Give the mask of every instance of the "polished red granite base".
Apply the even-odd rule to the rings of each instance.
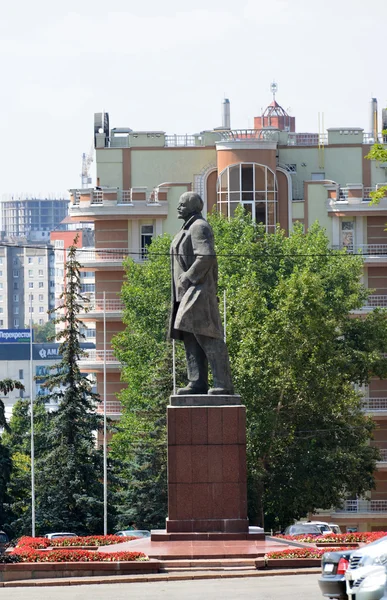
[[[215,532],[202,533],[194,532],[190,533],[188,532],[167,532],[167,530],[152,530],[151,535],[151,542],[176,541],[229,541],[234,540],[238,541],[242,540],[255,541],[265,541],[265,533],[243,533],[239,532],[235,533]]]
[[[272,539],[266,540],[207,540],[193,541],[195,540],[155,542],[148,538],[144,538],[110,546],[105,546],[98,551],[106,552],[129,551],[141,551],[151,558],[162,559],[188,559],[235,558],[251,558],[264,556],[267,552],[283,550],[294,546],[288,545],[285,540],[276,541]]]
[[[167,533],[181,533],[214,532],[247,534],[248,530],[247,508],[246,461],[246,408],[242,405],[234,406],[168,406],[167,412],[168,420],[168,517],[166,523]]]

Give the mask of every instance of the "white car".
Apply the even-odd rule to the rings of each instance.
[[[77,534],[73,533],[65,532],[57,532],[55,533],[51,533],[47,534],[46,533],[44,537],[50,539],[50,540],[59,538],[68,537],[78,537]]]
[[[387,564],[387,535],[379,540],[352,552],[349,563],[349,567],[345,573],[346,585],[346,590],[349,600],[380,600],[383,596],[386,579],[386,573],[385,568]]]

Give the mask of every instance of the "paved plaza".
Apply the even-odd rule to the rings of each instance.
[[[314,574],[295,575],[254,578],[183,581],[98,585],[33,588],[0,588],[0,600],[42,600],[42,596],[47,600],[127,600],[131,598],[137,600],[283,600],[323,600],[317,584],[318,575]]]

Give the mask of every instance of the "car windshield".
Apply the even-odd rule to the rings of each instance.
[[[318,527],[321,531],[322,532],[327,532],[331,531],[330,527],[326,525],[320,524],[322,525],[318,525]]]

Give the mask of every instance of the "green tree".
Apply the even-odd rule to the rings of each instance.
[[[57,339],[60,343],[59,352],[62,358],[60,362],[53,367],[46,383],[49,393],[47,399],[54,398],[58,404],[57,412],[52,413],[51,426],[47,434],[47,449],[43,457],[37,460],[36,469],[36,502],[37,530],[40,532],[52,530],[63,531],[74,531],[79,534],[92,533],[101,533],[103,529],[103,491],[102,476],[103,472],[101,451],[96,448],[95,434],[101,426],[100,418],[96,413],[96,404],[100,397],[91,391],[91,385],[87,377],[80,372],[79,360],[84,354],[80,345],[82,323],[77,316],[83,310],[84,300],[80,292],[80,266],[76,259],[75,239],[74,245],[69,248],[65,270],[65,288],[60,298],[62,303],[54,311],[63,311],[52,321],[64,327],[57,334]]]
[[[383,356],[387,343],[386,313],[377,310],[360,321],[350,318],[350,311],[361,308],[370,292],[360,282],[362,258],[330,249],[326,234],[315,224],[306,235],[298,228],[287,238],[283,232],[268,234],[240,210],[232,221],[215,214],[211,219],[216,241],[219,264],[219,297],[225,289],[227,297],[227,338],[236,390],[241,394],[248,411],[249,514],[251,521],[264,522],[267,527],[282,525],[313,510],[337,505],[350,495],[360,495],[373,486],[373,472],[379,452],[368,443],[372,437],[373,423],[363,412],[360,397],[352,385],[366,383],[371,376],[387,377],[387,362]],[[127,279],[123,288],[126,330],[116,339],[116,351],[123,364],[123,379],[129,387],[122,394],[124,409],[123,421],[131,430],[117,435],[113,442],[114,452],[135,457],[135,444],[140,434],[143,445],[151,447],[152,420],[140,419],[138,415],[151,413],[158,400],[148,393],[170,344],[166,340],[166,327],[169,313],[170,283],[168,250],[170,241],[166,235],[152,243],[145,265],[127,264]],[[183,368],[182,348],[178,345],[179,369]],[[127,468],[131,477],[134,473],[133,464]]]
[[[41,325],[34,324],[33,327],[34,343],[44,343],[52,341],[55,337],[55,326],[52,320],[48,320],[45,324]]]
[[[2,444],[2,436],[0,436],[0,528],[4,527],[6,517],[4,508],[4,504],[7,499],[7,489],[11,475],[12,465],[9,449]],[[1,381],[0,382],[0,393],[4,395],[4,396],[15,389],[25,390],[21,382],[7,378]],[[0,429],[8,430],[9,428],[5,416],[5,408],[3,400],[0,397]]]
[[[12,471],[7,491],[8,501],[6,507],[7,527],[12,536],[30,535],[31,529],[31,432],[30,399],[19,399],[13,407],[9,430],[3,437],[4,444],[9,450],[12,463]],[[36,398],[34,402],[34,452],[36,460],[43,457],[46,447],[47,432],[50,426],[50,415],[46,410],[46,406],[43,398]]]
[[[377,161],[381,163],[387,163],[387,148],[385,144],[376,143],[372,147],[366,158]],[[387,185],[379,186],[378,189],[370,193],[372,200],[371,204],[378,204],[382,198],[384,198],[387,194]],[[382,132],[384,136],[387,136],[387,131],[385,130]]]

